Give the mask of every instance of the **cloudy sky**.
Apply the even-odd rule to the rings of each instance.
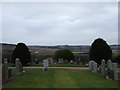
[[[35,3],[25,2],[21,3],[19,2],[15,3],[11,2],[13,3],[2,3],[2,42],[7,43],[11,43],[16,44],[19,42],[23,42],[27,44],[28,45],[62,45],[90,45],[97,38],[102,38],[107,41],[108,44],[117,44],[118,42],[118,3],[112,2],[111,3],[105,2],[101,3],[89,2],[69,3],[71,2],[64,3],[56,2],[42,3],[44,2]]]

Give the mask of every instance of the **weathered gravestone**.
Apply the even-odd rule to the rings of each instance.
[[[97,63],[95,62],[93,62],[93,72],[97,72]]]
[[[59,64],[63,64],[63,59],[61,58],[59,59],[58,60]]]
[[[20,71],[20,69],[19,62],[20,62],[19,58],[16,58],[15,62],[16,70],[16,75],[19,75]]]
[[[107,62],[107,69],[108,69],[112,70],[113,66],[112,68],[112,62],[113,61],[109,60]]]
[[[107,62],[107,78],[112,79],[114,79],[114,75],[112,62],[113,61],[109,60]]]
[[[105,68],[106,65],[105,62],[104,58],[101,62],[101,67],[100,65],[101,69],[101,75],[104,76],[105,76]]]
[[[114,76],[114,80],[118,80],[118,71],[117,73],[118,67],[117,63],[113,63],[113,68]]]
[[[43,66],[44,66],[43,70],[46,71],[48,70],[49,63],[47,59],[46,58],[43,62]]]
[[[2,68],[2,73],[3,81],[7,80],[8,78],[8,62],[6,57],[4,60],[4,62]]]
[[[89,69],[92,73],[93,71],[93,63],[96,62],[92,60],[90,61],[89,62]]]
[[[21,76],[23,73],[23,69],[22,64],[23,63],[19,62],[19,72]]]
[[[19,59],[20,58],[16,58],[15,62],[16,70],[16,75],[22,75],[23,73],[23,69],[22,64]]]

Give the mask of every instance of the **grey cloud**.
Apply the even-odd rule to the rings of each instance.
[[[117,43],[117,38],[119,38],[115,35],[118,33],[117,28],[118,30],[117,23],[117,19],[118,21],[117,14],[118,16],[117,7],[117,3],[3,3],[3,42],[14,43],[18,43],[16,42],[22,41],[28,44],[42,44],[46,45],[67,44],[91,44],[92,41],[98,37],[102,37],[106,40],[107,40],[109,44],[112,44]],[[110,37],[105,35],[110,34]]]

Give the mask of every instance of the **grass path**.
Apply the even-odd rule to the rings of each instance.
[[[110,80],[106,80],[106,79],[94,73],[92,73],[87,70],[78,70],[62,69],[52,69],[49,71],[43,71],[40,69],[26,69],[27,73],[22,76],[18,77],[17,79],[10,82],[9,82],[2,87],[7,88],[116,88],[118,87],[118,83]]]

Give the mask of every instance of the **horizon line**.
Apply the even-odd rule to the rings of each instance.
[[[23,42],[18,42],[21,43],[23,43],[27,45],[28,46],[66,46],[64,45],[69,46],[91,46],[91,44],[56,44],[52,45],[42,44],[27,44]],[[18,43],[17,44],[15,43],[10,43],[4,42],[0,42],[0,44],[10,44],[17,45]],[[107,44],[110,45],[120,45],[120,44]]]

